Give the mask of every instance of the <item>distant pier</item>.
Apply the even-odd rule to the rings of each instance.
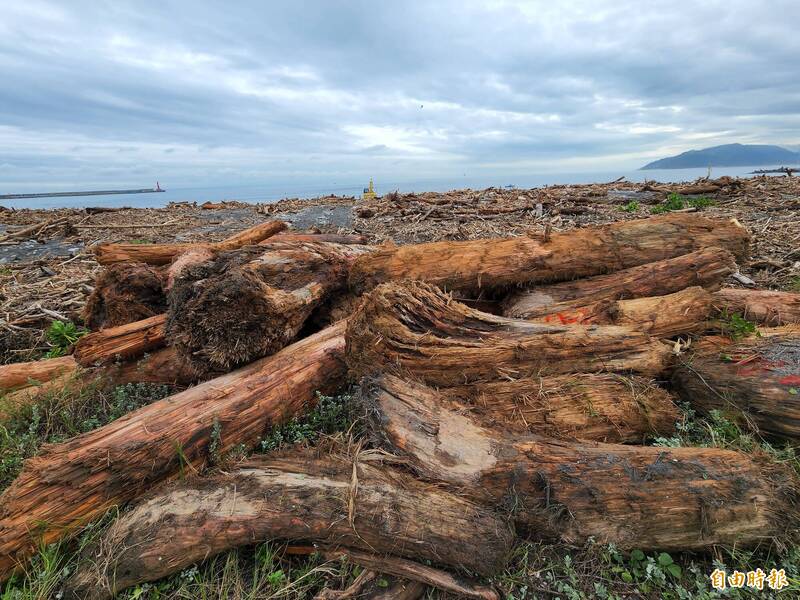
[[[0,195],[0,200],[59,197],[89,196],[106,195],[129,194],[156,193],[165,191],[157,185],[156,188],[133,189],[127,190],[111,190],[89,191],[57,192],[20,194],[8,194]]]

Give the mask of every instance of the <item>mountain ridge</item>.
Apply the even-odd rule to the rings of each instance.
[[[715,167],[765,166],[792,166],[800,164],[800,152],[795,152],[780,146],[774,145],[733,143],[706,148],[699,150],[692,150],[673,156],[653,161],[643,166],[639,170]]]

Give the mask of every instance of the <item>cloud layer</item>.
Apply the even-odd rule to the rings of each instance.
[[[631,1],[555,2],[263,2],[199,3],[186,0],[54,2],[2,0],[0,30],[0,188],[20,188],[102,183],[147,183],[159,177],[175,185],[300,179],[364,179],[365,174],[397,180],[449,175],[638,167],[649,160],[688,149],[735,141],[795,145],[800,143],[800,37],[796,33],[800,4],[795,0],[775,0],[767,5],[741,0],[694,2]]]

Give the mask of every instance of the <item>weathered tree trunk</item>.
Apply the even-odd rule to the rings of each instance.
[[[87,301],[83,314],[84,322],[89,329],[95,330],[123,325],[164,313],[166,309],[166,296],[163,289],[164,277],[162,271],[143,263],[119,263],[110,265],[102,271],[95,281],[95,286]]]
[[[504,318],[479,312],[455,301],[435,287],[421,282],[385,283],[366,295],[348,324],[347,341],[347,361],[353,375],[358,377],[380,371],[398,369],[432,385],[449,387],[483,381],[557,374],[608,371],[632,371],[648,375],[658,374],[666,367],[671,355],[670,346],[627,327],[599,326],[548,325]]]
[[[718,290],[724,279],[736,270],[735,258],[729,251],[719,248],[704,248],[691,253],[626,269],[609,274],[548,285],[513,292],[503,301],[503,315],[514,318],[536,319],[561,313],[568,314],[587,306],[625,299],[667,295],[696,285],[709,290]]]
[[[34,553],[40,542],[50,543],[114,506],[137,497],[154,485],[186,471],[198,471],[209,459],[211,441],[217,454],[222,455],[240,444],[255,444],[267,428],[298,414],[314,404],[316,391],[330,392],[340,385],[345,375],[343,356],[345,322],[293,344],[275,355],[142,408],[96,430],[45,448],[39,455],[27,461],[21,474],[0,497],[0,580],[4,579]]]
[[[348,235],[334,234],[283,232],[276,235],[269,240],[260,243],[261,246],[267,244],[271,241],[290,242],[325,242],[343,244],[351,244],[362,245],[367,244],[368,238],[362,235]]]
[[[3,393],[49,381],[62,375],[74,372],[78,366],[75,360],[71,355],[62,357],[26,362],[9,364],[0,366],[0,393]]]
[[[795,323],[800,323],[800,293],[784,292],[778,291],[725,288],[713,293],[713,301],[714,307],[719,313],[726,314],[738,313],[748,320],[771,326],[777,326]]]
[[[109,364],[103,367],[101,374],[111,385],[121,385],[129,383],[152,383],[185,386],[211,378],[208,373],[199,373],[179,355],[173,347],[167,346],[145,355],[137,360]],[[216,373],[212,376],[218,376],[224,373]]]
[[[796,442],[800,441],[800,328],[789,326],[761,331],[761,337],[751,337],[735,342],[723,337],[710,338],[694,346],[694,352],[677,367],[673,375],[673,385],[681,397],[702,413],[718,410],[733,421],[762,434]]]
[[[441,242],[385,248],[357,260],[350,273],[350,285],[355,291],[362,292],[386,281],[405,279],[424,280],[447,289],[470,291],[503,288],[517,285],[561,281],[602,274],[682,255],[703,248],[713,246],[727,249],[738,258],[746,257],[749,237],[746,230],[734,220],[714,220],[687,214],[673,214],[641,220],[621,222],[552,234],[548,241],[538,241],[528,237],[450,242]]]
[[[177,255],[167,270],[166,279],[164,290],[167,294],[172,288],[176,280],[184,270],[211,260],[215,257],[215,252],[209,248],[205,247],[199,247],[187,251]]]
[[[38,400],[42,394],[51,393],[58,393],[61,389],[66,393],[72,390],[77,390],[81,385],[75,372],[69,372],[37,385],[33,385],[3,394],[0,398],[0,424],[4,423]]]
[[[141,244],[117,244],[107,243],[96,246],[93,251],[99,264],[110,264],[122,262],[140,262],[155,265],[167,265],[178,255],[201,246],[216,251],[222,251],[233,250],[244,246],[256,244],[287,228],[286,223],[279,221],[269,221],[257,225],[236,234],[220,242],[212,243]]]
[[[210,369],[225,370],[273,353],[288,344],[297,336],[311,312],[334,292],[345,287],[349,264],[355,256],[368,251],[369,247],[316,242],[274,242],[266,246],[218,256],[216,260],[186,269],[176,281],[169,295],[170,306],[167,324],[167,337],[180,354],[200,371]]]
[[[796,475],[786,466],[756,459],[742,453],[712,448],[672,448],[631,446],[583,442],[566,442],[529,434],[514,434],[481,422],[476,415],[467,416],[452,408],[443,396],[431,388],[403,395],[375,386],[364,387],[364,402],[370,410],[374,430],[392,450],[399,452],[410,467],[429,480],[449,483],[458,492],[479,501],[509,508],[518,524],[533,538],[559,538],[566,543],[582,543],[592,536],[600,544],[613,543],[624,549],[700,550],[719,545],[751,546],[792,530],[798,524]]]
[[[138,357],[147,352],[163,347],[165,340],[165,330],[166,314],[161,314],[143,320],[94,332],[83,337],[75,344],[74,357],[81,366],[89,366],[109,363],[119,359],[123,361]]]
[[[506,428],[519,432],[530,432],[558,438],[571,438],[618,443],[641,443],[648,436],[669,436],[673,434],[680,414],[669,393],[645,378],[604,373],[593,374],[575,374],[494,381],[441,389],[442,394],[454,403],[487,420],[491,419]],[[384,375],[380,386],[390,392],[396,387],[402,391],[404,387],[413,388],[419,384],[389,375]]]
[[[709,328],[709,317],[712,311],[712,295],[700,287],[692,287],[664,296],[648,297],[597,303],[531,319],[532,321],[551,324],[567,324],[590,325],[602,324],[626,326],[654,337],[665,338],[699,332]]]
[[[303,456],[251,461],[230,474],[185,482],[158,493],[118,519],[98,543],[87,551],[93,563],[73,577],[70,586],[82,598],[104,598],[137,583],[156,580],[228,549],[264,540],[304,540],[426,560],[487,575],[498,573],[509,556],[515,537],[507,522],[491,510],[427,484],[385,465],[381,467],[342,457],[315,458]]]

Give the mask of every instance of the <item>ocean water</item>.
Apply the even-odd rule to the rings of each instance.
[[[0,200],[0,205],[10,208],[50,208],[100,206],[107,207],[162,207],[169,203],[182,201],[197,202],[232,200],[255,203],[269,203],[285,198],[310,198],[324,195],[359,196],[368,183],[368,175],[363,182],[311,181],[301,180],[277,183],[222,185],[200,187],[172,186],[164,179],[159,183],[166,191],[162,193]],[[403,192],[444,191],[467,188],[478,189],[512,186],[522,189],[549,185],[606,182],[625,176],[628,181],[637,182],[652,180],[663,182],[691,181],[707,175],[707,168],[640,171],[642,170],[584,173],[550,173],[489,176],[470,176],[409,180],[375,179],[375,190],[380,195],[396,190]],[[750,172],[758,168],[768,167],[751,167],[713,168],[712,177],[727,176],[748,177]],[[47,191],[40,189],[8,190],[4,188],[3,193],[29,193]],[[150,182],[126,187],[149,187]],[[75,186],[71,189],[85,190],[86,186]],[[71,191],[67,188],[52,191]]]

